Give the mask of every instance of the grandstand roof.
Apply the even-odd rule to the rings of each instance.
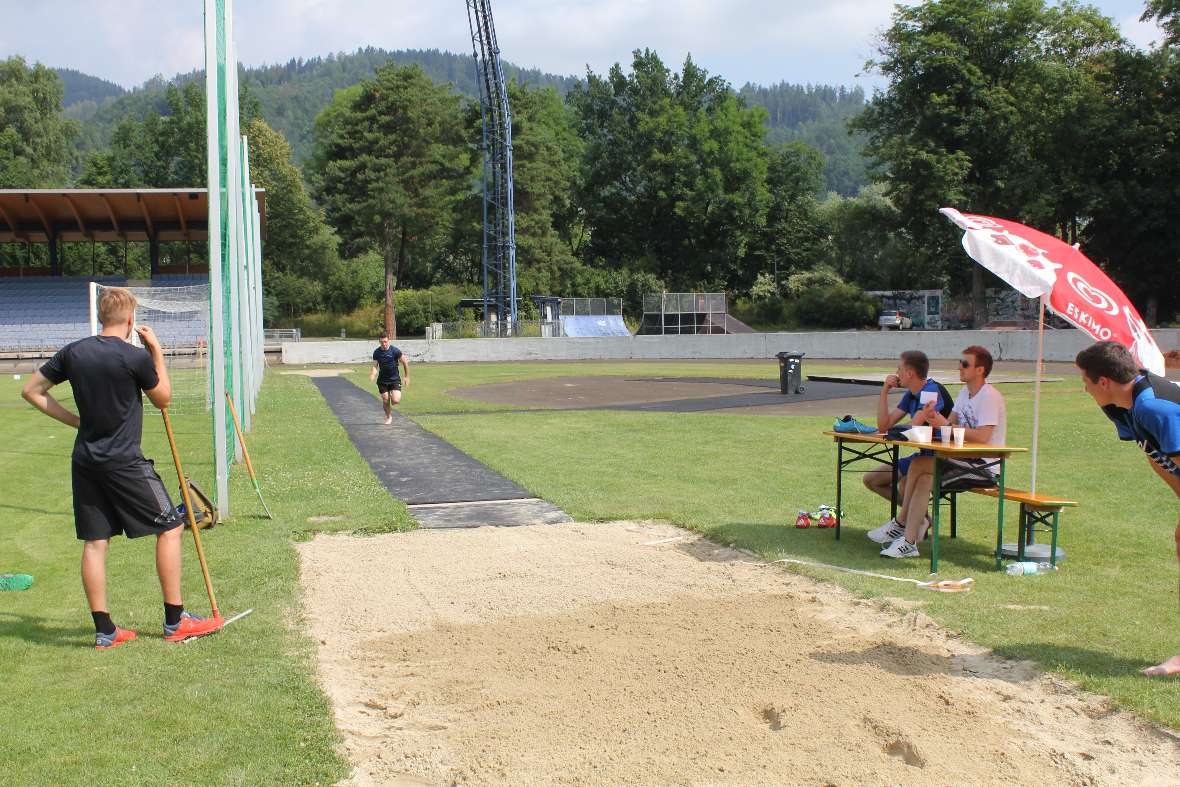
[[[207,239],[207,189],[185,189],[38,189],[30,190],[0,189],[0,243],[47,243],[51,234],[61,241],[149,241],[153,235],[160,241],[203,241]],[[254,191],[261,219],[260,228],[263,238],[266,234],[265,192],[257,187]]]

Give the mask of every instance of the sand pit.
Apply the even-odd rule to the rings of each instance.
[[[753,558],[664,524],[609,523],[417,532],[371,538],[325,535],[300,546],[307,618],[318,647],[320,680],[332,702],[356,785],[399,783],[631,783],[1180,784],[1180,742],[1023,663],[1000,661],[977,646],[949,637],[919,612],[898,613],[777,567],[752,566]]]

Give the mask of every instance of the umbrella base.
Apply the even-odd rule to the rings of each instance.
[[[1024,560],[1035,562],[1050,562],[1051,548],[1049,544],[1033,544],[1025,546]],[[1017,559],[1018,549],[1018,543],[1007,543],[1002,545],[1001,554],[1006,559]],[[1059,546],[1056,551],[1056,563],[1059,564],[1066,559],[1066,552]]]

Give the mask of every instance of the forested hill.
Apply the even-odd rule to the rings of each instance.
[[[84,119],[92,116],[99,106],[113,100],[127,92],[124,88],[107,80],[67,68],[56,68],[55,70],[62,82],[64,93],[63,105],[66,109],[66,116],[76,119]]]
[[[297,164],[310,153],[314,118],[327,105],[335,91],[372,76],[376,68],[392,59],[399,64],[418,63],[435,82],[451,82],[465,95],[476,95],[472,57],[435,50],[386,50],[370,47],[355,51],[242,70],[241,82],[260,105],[264,119],[290,142]],[[820,149],[828,157],[827,188],[845,194],[853,194],[865,181],[861,142],[846,133],[844,122],[864,108],[864,91],[837,86],[803,86],[782,82],[769,87],[748,84],[737,92],[750,104],[766,107],[771,138],[779,141],[802,140]],[[67,69],[57,69],[66,85],[65,115],[83,123],[78,143],[83,154],[107,149],[116,125],[127,116],[140,121],[150,111],[168,114],[163,92],[169,81],[180,85],[201,77],[201,70],[175,76],[171,81],[155,77],[134,90],[124,91],[114,84]],[[504,62],[505,77],[552,88],[564,96],[580,77],[554,75]]]

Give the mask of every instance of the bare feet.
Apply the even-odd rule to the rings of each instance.
[[[1180,674],[1180,654],[1178,654],[1160,664],[1143,669],[1140,674],[1149,677],[1168,677]]]

